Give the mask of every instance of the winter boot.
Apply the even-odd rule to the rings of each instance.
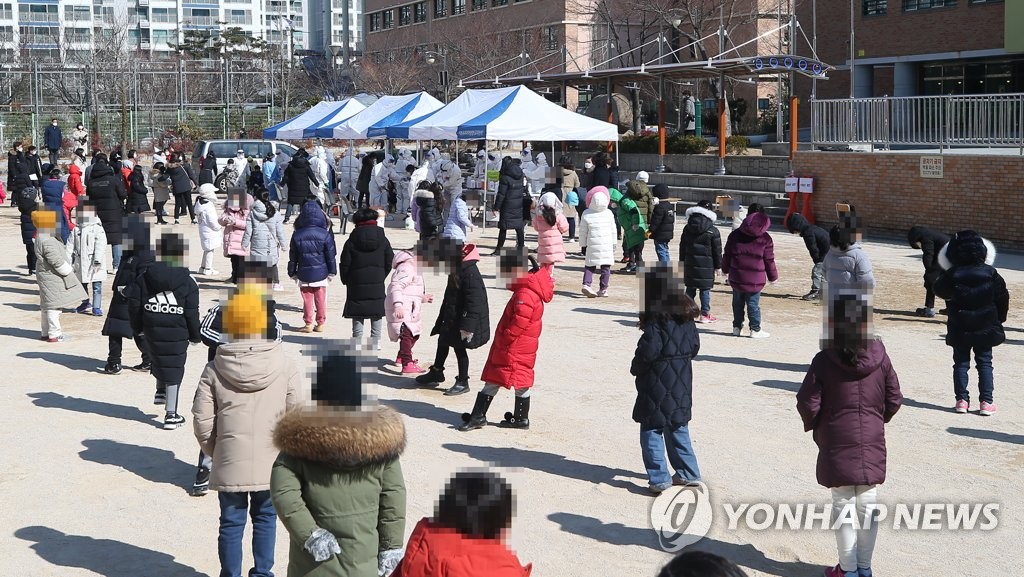
[[[422,386],[434,386],[445,381],[444,372],[443,367],[439,368],[434,366],[430,366],[427,373],[420,375],[415,378],[417,385]]]
[[[820,301],[820,290],[813,289],[801,298],[801,299],[805,301]]]
[[[505,412],[504,419],[499,425],[499,427],[521,429],[529,429],[529,420],[528,418],[530,406],[530,397],[515,397],[514,412]]]
[[[468,378],[456,378],[455,383],[447,390],[442,394],[445,396],[454,396],[463,394],[469,392],[470,388],[468,381]]]
[[[480,392],[478,394],[471,413],[462,413],[463,424],[458,427],[458,431],[468,431],[482,428],[487,425],[486,413],[494,397]]]

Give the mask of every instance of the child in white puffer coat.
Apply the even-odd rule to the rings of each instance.
[[[609,207],[610,199],[608,188],[601,186],[590,188],[587,194],[587,207],[580,219],[579,232],[579,243],[586,256],[582,293],[590,298],[607,296],[611,272],[611,266],[614,262],[614,252],[616,241],[615,217]],[[593,275],[599,266],[601,270],[599,291],[595,292],[591,286]]]

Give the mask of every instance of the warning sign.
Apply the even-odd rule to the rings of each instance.
[[[943,173],[943,156],[920,156],[920,176],[923,178],[935,178],[940,179],[944,178]]]

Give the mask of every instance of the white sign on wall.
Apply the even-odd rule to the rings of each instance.
[[[785,193],[795,193],[799,191],[798,189],[799,179],[798,177],[786,177],[785,182]]]
[[[935,178],[940,179],[944,178],[943,157],[941,156],[920,156],[920,176],[923,178]]]
[[[813,193],[813,178],[799,178],[799,192],[809,194]]]

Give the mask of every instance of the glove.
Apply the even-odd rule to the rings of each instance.
[[[335,536],[326,530],[321,528],[317,528],[304,543],[304,549],[311,554],[316,562],[320,563],[325,561],[335,554],[340,554],[341,550]]]
[[[469,343],[473,337],[474,333],[468,331],[460,330],[460,336],[463,341],[467,343]]]
[[[394,308],[393,316],[396,321],[402,321],[404,318],[404,313],[403,309],[400,305],[396,305],[395,310]]]
[[[381,551],[378,555],[378,577],[389,577],[404,557],[405,549],[391,549],[393,550]]]

